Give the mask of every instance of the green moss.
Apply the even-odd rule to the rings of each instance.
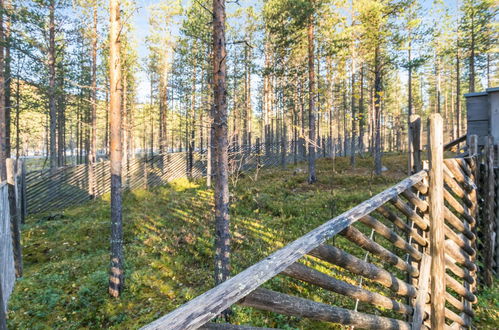
[[[9,327],[18,329],[136,328],[144,325],[213,287],[213,193],[201,182],[192,182],[182,179],[149,191],[141,190],[126,193],[124,199],[125,256],[126,260],[126,289],[119,299],[111,299],[107,293],[107,270],[109,259],[109,196],[50,216],[43,214],[31,216],[23,229],[25,275],[17,284],[9,305]],[[324,159],[318,161],[318,182],[313,185],[307,184],[306,164],[290,165],[286,170],[275,168],[245,174],[231,190],[232,269],[235,274],[318,226],[405,177],[405,155],[392,155],[384,160],[389,170],[381,177],[374,177],[371,172],[372,159],[359,157],[357,168],[351,171],[348,159],[338,157],[334,173],[332,160]],[[289,329],[333,329],[339,326],[235,306],[233,323]],[[355,302],[350,299],[279,276],[266,283],[264,287],[353,309]],[[357,277],[312,258],[304,258],[307,264],[354,284],[358,283]],[[341,237],[335,237],[333,243],[360,257],[364,258],[364,252]],[[399,317],[392,311],[385,311],[361,304],[358,309],[382,315]],[[383,287],[364,281],[365,286],[373,290],[387,292]],[[480,305],[486,312],[480,319],[488,320],[489,307]],[[360,229],[368,234],[371,230],[359,225]]]

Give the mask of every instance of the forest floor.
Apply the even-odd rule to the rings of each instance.
[[[124,199],[124,216],[126,272],[126,288],[120,299],[111,299],[107,293],[109,252],[109,196],[83,205],[62,211],[30,216],[23,230],[25,276],[16,283],[15,291],[9,303],[8,326],[13,329],[98,328],[133,329],[144,325],[213,287],[213,246],[212,191],[201,182],[190,182],[184,179],[150,190],[138,190],[126,193]],[[235,274],[328,220],[399,181],[405,177],[406,162],[404,155],[391,155],[384,158],[384,165],[389,169],[381,178],[371,175],[372,158],[358,159],[356,170],[351,170],[347,158],[337,158],[334,171],[331,159],[318,160],[318,182],[312,186],[307,183],[306,164],[290,166],[286,170],[275,168],[246,174],[232,180],[231,229],[233,235],[232,248],[232,267]],[[337,326],[235,306],[233,323],[290,329],[331,329]],[[354,301],[297,282],[278,275],[263,286],[276,290],[352,308]],[[497,282],[494,288],[484,291],[479,300],[477,315],[478,328],[497,328],[499,320],[499,292]],[[337,237],[335,244],[343,247],[343,238]],[[390,315],[390,311],[375,310],[377,314]],[[342,278],[356,284],[355,277]],[[360,305],[361,312],[369,307]],[[354,254],[361,255],[357,249]]]

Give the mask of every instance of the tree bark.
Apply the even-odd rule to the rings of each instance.
[[[380,176],[382,172],[381,149],[381,110],[382,84],[380,56],[380,50],[378,45],[375,50],[374,67],[375,72],[374,89],[374,136],[375,134],[374,143],[374,160],[375,174]]]
[[[93,8],[93,20],[92,43],[92,49],[91,53],[92,59],[92,74],[91,78],[92,80],[91,84],[92,89],[91,94],[92,99],[91,102],[91,135],[89,159],[88,173],[89,181],[89,194],[91,198],[95,198],[95,188],[96,184],[94,167],[96,162],[97,136],[96,118],[97,114],[97,37],[97,2],[95,2]]]
[[[226,78],[227,74],[226,61],[225,21],[226,17],[225,10],[225,0],[213,0],[213,39],[214,97],[214,113],[215,155],[217,160],[214,195],[215,197],[215,247],[216,251],[215,256],[215,281],[217,285],[229,278],[230,272],[230,240],[229,217],[229,197],[228,174],[228,143],[227,130],[228,126],[227,113],[227,101]]]
[[[316,141],[315,136],[315,82],[314,56],[315,54],[314,45],[314,18],[312,14],[309,18],[308,27],[308,63],[309,85],[309,139],[308,143],[309,147],[308,162],[309,175],[308,180],[309,183],[313,183],[317,181],[316,175],[315,162],[315,145]],[[313,5],[313,0],[311,0],[311,5]]]
[[[49,113],[50,127],[49,132],[50,136],[49,141],[50,165],[51,172],[57,168],[56,136],[56,118],[57,120],[56,97],[56,67],[55,31],[55,0],[50,0],[49,5],[49,52],[48,56],[49,78],[49,88],[48,92],[49,100]]]
[[[120,15],[120,0],[110,0],[110,54],[109,58],[110,78],[110,142],[111,176],[111,257],[109,287],[109,293],[114,297],[118,297],[123,289],[124,283],[124,270],[122,212],[122,191],[121,183],[122,161],[121,124],[121,101],[122,97],[121,74],[120,43],[120,32],[121,28]]]
[[[5,78],[4,73],[5,65],[4,48],[5,34],[3,21],[4,1],[0,0],[0,9],[2,10],[0,13],[0,181],[5,181],[7,177],[6,167],[7,151],[7,146],[6,135],[7,131],[6,122],[5,94]]]

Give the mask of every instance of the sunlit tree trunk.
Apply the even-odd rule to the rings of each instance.
[[[120,0],[110,0],[110,45],[109,60],[110,82],[110,150],[111,176],[111,257],[109,287],[109,293],[114,297],[118,297],[123,289],[124,285],[124,269],[123,240],[122,209],[122,189],[121,185],[122,159],[121,126],[121,111],[122,87],[121,83],[120,34],[121,27],[120,16]]]
[[[309,85],[309,139],[308,143],[309,147],[308,161],[309,173],[308,182],[313,183],[317,181],[316,175],[315,162],[315,145],[316,141],[315,137],[316,135],[315,120],[316,116],[315,109],[315,79],[314,58],[315,54],[314,39],[314,29],[313,14],[309,18],[307,35],[308,37],[308,63]],[[313,4],[313,1],[310,2]]]
[[[97,36],[97,2],[95,2],[93,8],[93,19],[92,42],[92,46],[91,55],[92,59],[91,94],[91,135],[89,159],[89,169],[88,173],[89,179],[89,194],[94,199],[96,194],[94,190],[96,185],[95,174],[96,153],[97,145],[97,129],[96,125],[97,121]]]
[[[49,132],[50,136],[49,141],[50,167],[53,172],[57,167],[56,135],[56,121],[57,117],[56,100],[56,67],[55,30],[55,0],[49,0],[49,45],[48,56],[49,78],[49,87],[48,91],[49,101],[49,117],[50,125]]]
[[[229,217],[229,197],[228,174],[228,145],[227,128],[228,124],[227,115],[227,96],[226,83],[227,71],[226,67],[225,12],[225,0],[213,0],[213,59],[214,79],[213,83],[214,91],[214,125],[215,141],[216,171],[214,195],[215,199],[215,280],[217,284],[227,280],[230,275],[230,240]]]

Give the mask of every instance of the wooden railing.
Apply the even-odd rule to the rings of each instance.
[[[147,325],[142,329],[189,329],[204,328],[231,329],[246,328],[233,325],[207,323],[232,305],[237,304],[288,315],[368,329],[410,329],[456,327],[470,327],[473,316],[473,305],[478,300],[474,294],[477,284],[477,248],[476,227],[478,216],[477,157],[443,159],[442,117],[433,114],[430,119],[429,137],[430,145],[429,160],[421,171],[329,221],[245,270],[166,315]],[[353,309],[323,303],[262,288],[261,284],[278,275],[284,275],[352,299],[357,303]],[[310,260],[329,264],[335,272],[325,273],[310,266]],[[348,240],[348,249],[335,246],[329,240],[339,234]],[[343,279],[358,276],[363,282],[362,286]],[[366,257],[350,252],[354,246],[362,249]],[[363,312],[358,312],[358,302],[364,303]],[[371,235],[366,235],[366,228],[371,231]]]

